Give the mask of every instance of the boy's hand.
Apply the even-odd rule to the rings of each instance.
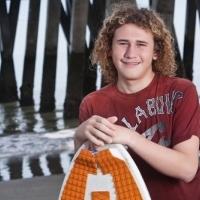
[[[96,148],[105,144],[103,143],[112,143],[113,138],[115,135],[115,127],[114,123],[117,121],[117,117],[114,116],[107,119],[99,116],[93,115],[95,116],[93,116],[84,122],[78,127],[76,131],[75,136],[76,141],[79,140],[79,143],[89,140],[91,142],[90,144],[92,143],[93,148],[97,149]]]
[[[134,135],[138,135],[138,133],[136,131],[132,130],[129,129],[129,128],[117,125],[115,125],[115,137],[113,139],[112,143],[125,145],[129,146],[130,142],[132,143],[133,142],[132,140],[132,136]]]

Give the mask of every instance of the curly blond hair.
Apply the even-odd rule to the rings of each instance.
[[[105,17],[102,28],[100,30],[97,38],[94,44],[94,48],[90,56],[91,62],[93,66],[100,65],[100,69],[103,76],[104,81],[107,83],[116,82],[118,78],[117,71],[113,63],[112,58],[109,54],[111,51],[112,46],[112,42],[114,35],[115,30],[125,24],[133,24],[145,30],[150,32],[153,36],[154,42],[154,49],[157,59],[152,61],[152,70],[156,73],[161,76],[176,76],[175,72],[177,68],[175,60],[174,40],[172,37],[171,33],[167,28],[162,18],[156,12],[151,9],[145,8],[137,8],[133,3],[127,2],[115,4],[111,5],[106,17]]]

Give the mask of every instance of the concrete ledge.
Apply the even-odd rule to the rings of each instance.
[[[24,179],[8,181],[0,182],[0,199],[19,200],[26,200],[24,199],[31,200],[57,200],[59,195],[60,190],[64,179],[64,174],[60,175],[55,175],[43,177],[36,177],[28,179]]]

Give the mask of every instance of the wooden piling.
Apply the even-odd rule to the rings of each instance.
[[[91,61],[90,63],[89,57],[94,46],[94,43],[97,36],[99,30],[102,26],[103,19],[105,18],[106,4],[106,0],[100,0],[102,1],[97,0],[93,0],[93,4],[92,5],[89,1],[88,21],[88,27],[90,32],[90,36],[89,45],[87,49],[86,50],[86,56],[85,69],[84,76],[83,91],[83,95],[85,96],[90,93],[96,90],[97,69],[97,66],[91,66]]]
[[[54,97],[55,89],[56,73],[57,55],[58,35],[58,31],[60,19],[60,11],[61,9],[60,0],[48,0],[47,21],[46,35],[45,48],[44,63],[43,67],[42,86],[41,96],[40,107],[40,112],[49,112],[54,110],[55,108],[55,95]]]
[[[173,38],[176,38],[176,35],[173,23],[174,11],[174,5],[175,1],[173,0],[164,1],[160,0],[153,0],[152,3],[152,7],[159,13],[163,16],[167,26],[171,30]],[[185,75],[185,69],[183,63],[181,59],[180,52],[178,46],[177,39],[175,39],[175,46],[177,54],[176,55],[176,61],[178,65],[177,76],[180,77],[184,77]]]
[[[197,11],[198,9],[199,18],[200,20],[200,0],[195,0]]]
[[[174,25],[173,28],[173,32],[172,30],[174,40],[176,53],[175,58],[176,62],[178,66],[177,70],[176,71],[176,76],[179,77],[186,78],[186,74],[183,61],[182,60],[179,49],[177,38],[176,33],[174,29]]]
[[[17,26],[18,18],[19,13],[20,5],[21,0],[12,0],[10,4],[10,9],[9,16],[10,28],[13,42],[12,40],[13,47],[12,45],[12,49],[13,48],[15,39]]]
[[[61,2],[61,10],[60,21],[65,37],[69,45],[70,43],[70,32],[71,18],[71,14],[72,4],[71,0],[66,0],[66,8],[67,6],[66,13]]]
[[[24,65],[23,76],[22,85],[20,89],[21,93],[20,104],[22,106],[27,106],[34,105],[33,94],[34,82],[35,66],[36,56],[37,40],[38,30],[39,18],[40,4],[40,0],[30,0],[29,9],[29,14],[28,25],[26,49],[25,56]]]
[[[184,45],[184,49],[183,60],[185,68],[187,78],[192,81],[193,79],[193,65],[194,49],[195,33],[196,15],[196,9],[195,0],[187,0],[186,15],[185,34]]]
[[[64,108],[64,116],[66,119],[77,118],[79,113],[79,106],[81,101],[83,97],[83,82],[84,78],[85,58],[85,42],[86,28],[88,12],[88,0],[73,0],[72,8],[71,31],[71,42],[70,40],[71,47],[68,58],[68,67],[67,88],[65,101]]]
[[[12,32],[11,30],[11,26],[10,21],[11,18],[12,20],[12,24],[16,24],[17,17],[15,20],[13,17],[14,15],[16,18],[16,13],[18,16],[18,12],[14,13],[13,12],[15,9],[11,9],[10,12],[10,19],[8,13],[7,14],[6,1],[4,0],[0,0],[0,16],[1,32],[1,36],[3,45],[3,49],[1,51],[1,57],[2,61],[0,75],[0,102],[11,102],[18,101],[18,97],[16,81],[15,75],[13,58],[12,56],[13,52],[14,40],[16,28],[15,27],[17,26],[13,26]],[[18,9],[19,9],[19,6],[16,6],[16,9]]]

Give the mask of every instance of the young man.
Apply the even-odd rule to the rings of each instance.
[[[99,64],[105,81],[111,84],[103,88],[90,94],[84,98],[80,106],[80,126],[77,128],[74,139],[76,151],[85,141],[92,148],[96,150],[106,143],[119,143],[128,146],[128,151],[136,163],[142,175],[153,200],[184,200],[200,200],[200,172],[198,159],[200,130],[199,126],[200,118],[199,100],[196,89],[193,83],[184,79],[174,77],[176,68],[174,57],[173,39],[170,32],[166,27],[162,19],[154,11],[144,8],[139,9],[129,2],[122,4],[115,4],[112,8],[110,14],[106,18],[97,38],[91,58],[93,64]]]

